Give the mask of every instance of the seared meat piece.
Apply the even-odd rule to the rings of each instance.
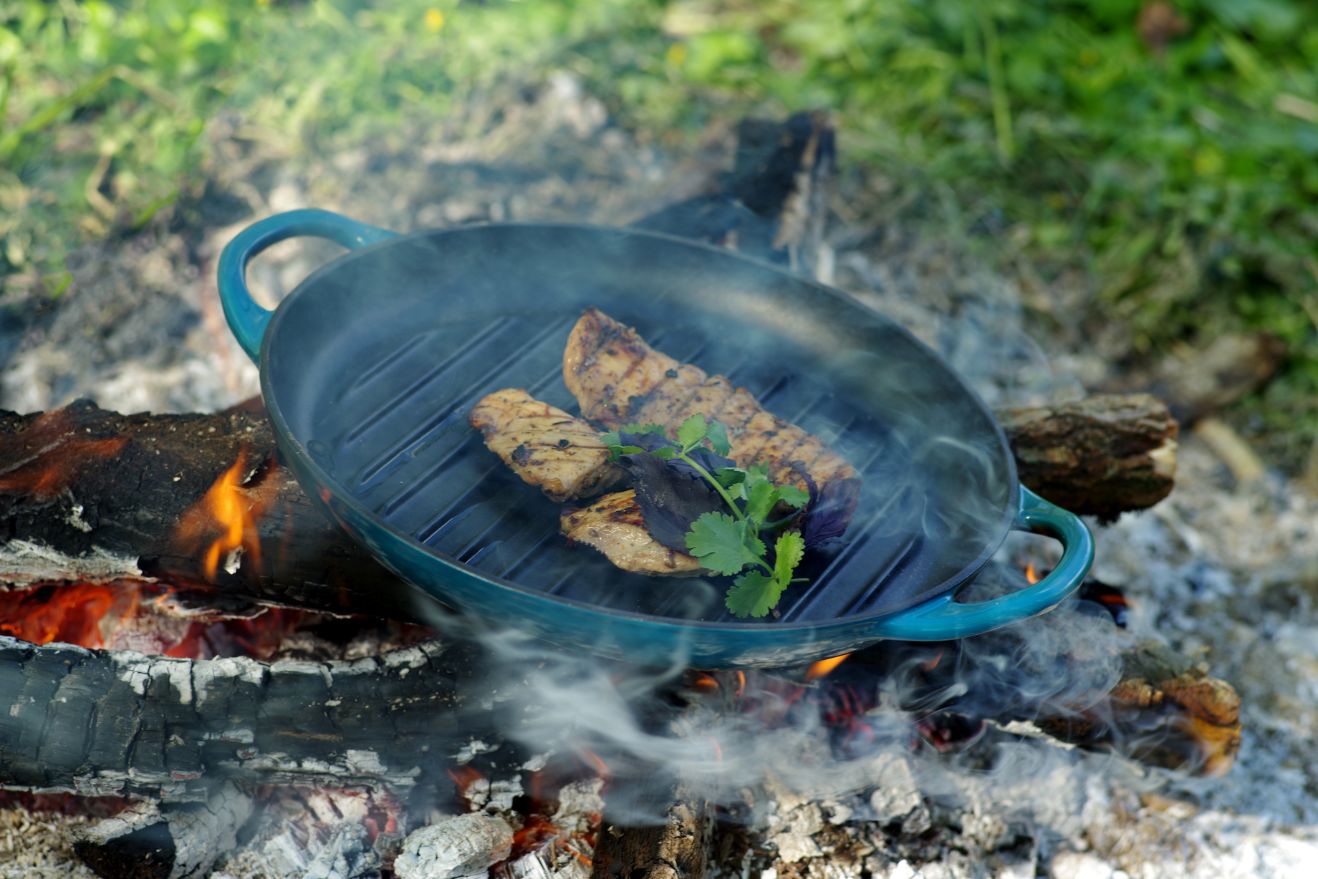
[[[853,467],[811,434],[763,409],[750,393],[720,376],[709,376],[695,365],[683,364],[651,347],[634,331],[594,308],[587,310],[570,333],[564,357],[564,382],[580,403],[584,417],[612,428],[631,423],[659,423],[673,432],[687,417],[699,413],[728,427],[732,458],[740,467],[756,463],[767,465],[772,482],[808,488],[806,474],[821,489],[828,482],[857,478]]]
[[[487,395],[474,406],[468,418],[472,426],[481,430],[487,447],[496,454],[527,483],[538,487],[555,502],[590,496],[618,482],[624,474],[620,467],[610,462],[610,451],[601,441],[597,430],[585,422],[518,389],[503,389]]]
[[[695,576],[703,573],[700,563],[693,557],[664,546],[652,537],[647,530],[633,489],[605,495],[586,507],[564,509],[560,519],[561,530],[571,540],[586,544],[600,551],[616,566],[626,571],[655,576]]]

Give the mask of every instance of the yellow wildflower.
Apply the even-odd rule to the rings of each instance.
[[[424,25],[427,31],[431,33],[437,33],[441,31],[445,23],[445,17],[442,11],[436,7],[427,8],[424,18]]]
[[[686,45],[680,42],[674,42],[667,49],[665,55],[665,59],[668,65],[672,67],[682,67],[688,56],[688,51]]]

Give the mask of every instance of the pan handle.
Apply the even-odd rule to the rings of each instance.
[[[1027,488],[1021,485],[1018,512],[1013,528],[1020,530],[1048,533],[1063,543],[1063,555],[1054,569],[1038,582],[1016,592],[975,603],[954,602],[955,590],[882,620],[877,633],[884,638],[917,641],[939,641],[971,636],[1050,610],[1078,588],[1092,565],[1094,554],[1093,537],[1079,517],[1045,500]]]
[[[252,297],[246,283],[245,273],[250,259],[278,242],[297,236],[310,236],[328,239],[350,249],[355,249],[395,237],[397,233],[365,224],[341,215],[318,209],[301,209],[278,214],[253,223],[232,239],[221,253],[218,265],[218,286],[223,310],[231,329],[244,351],[259,365],[261,340],[274,312],[259,305]]]

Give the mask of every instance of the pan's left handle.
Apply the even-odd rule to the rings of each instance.
[[[316,209],[301,209],[278,214],[256,222],[239,233],[223,250],[218,265],[218,286],[223,310],[230,327],[244,351],[259,365],[261,341],[273,312],[259,305],[252,297],[246,283],[246,270],[250,259],[277,243],[292,237],[305,236],[325,238],[350,249],[358,248],[396,237],[397,233],[369,225],[332,212]]]
[[[984,601],[961,603],[954,601],[955,590],[882,620],[876,633],[882,638],[917,641],[940,641],[972,636],[1050,610],[1074,592],[1081,584],[1093,563],[1094,547],[1092,535],[1079,517],[1045,500],[1027,488],[1021,485],[1018,513],[1013,527],[1019,530],[1045,533],[1055,537],[1063,544],[1063,554],[1054,569],[1036,583],[1014,592]]]

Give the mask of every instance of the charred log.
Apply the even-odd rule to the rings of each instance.
[[[835,132],[825,113],[797,113],[784,122],[746,118],[738,126],[734,166],[709,193],[672,205],[633,223],[638,227],[708,242],[791,268],[808,276],[816,276],[823,252],[823,233],[827,196],[835,165]]]
[[[406,597],[411,590],[379,589],[379,583],[397,581],[314,507],[289,470],[278,463],[273,435],[259,404],[210,415],[118,415],[82,400],[58,411],[26,416],[0,412],[0,486],[0,582],[14,587],[59,580],[104,581],[150,577],[174,584],[213,584],[229,600],[240,599],[342,613],[369,608],[377,615],[412,619],[420,614]],[[251,513],[252,531],[212,572],[205,569],[207,550],[223,536],[226,526],[206,511],[206,495],[241,458],[245,462],[232,487],[237,506]]]
[[[1165,404],[1149,395],[1099,395],[1076,402],[1038,408],[998,410],[997,415],[1009,438],[1022,482],[1048,499],[1074,512],[1112,520],[1122,512],[1148,508],[1167,496],[1174,485],[1178,426]]]
[[[477,682],[473,649],[429,642],[354,662],[257,661],[245,658],[191,660],[87,650],[62,643],[42,647],[0,637],[0,784],[8,788],[93,795],[124,795],[173,802],[205,802],[217,781],[369,787],[405,792],[444,776],[447,751],[475,731],[464,727],[462,708],[468,703],[459,682]]]
[[[402,619],[426,619],[435,609],[418,591],[407,589],[315,508],[287,468],[281,465],[265,414],[250,406],[211,415],[118,415],[84,401],[53,412],[31,416],[0,413],[0,475],[0,584],[25,587],[44,582],[152,578],[171,584],[211,584],[229,599],[344,613],[362,612]],[[1171,490],[1176,428],[1159,403],[1147,397],[1104,397],[1051,408],[1003,413],[1025,484],[1075,512],[1108,515],[1149,505]],[[252,512],[251,533],[210,572],[204,567],[207,551],[228,528],[206,512],[206,496],[241,457],[245,463],[231,485],[237,504]]]

